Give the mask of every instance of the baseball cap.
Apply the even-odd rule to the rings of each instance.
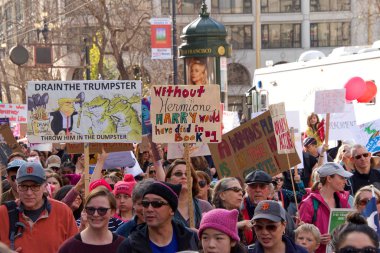
[[[265,200],[260,202],[259,203],[255,209],[253,219],[251,220],[263,219],[267,219],[272,221],[275,222],[285,221],[286,219],[286,212],[284,208],[276,201],[269,200]]]
[[[51,157],[50,155],[46,161],[47,165],[47,168],[55,167],[60,168],[61,164],[61,158],[59,156],[55,155],[51,155]]]
[[[26,163],[26,161],[17,159],[18,160],[14,160],[8,163],[7,167],[7,171],[13,169],[17,169],[22,166],[22,165]]]
[[[353,175],[352,173],[345,170],[340,164],[332,162],[328,162],[328,163],[323,164],[317,171],[320,177],[325,177],[337,174],[343,177],[348,178],[352,176]]]
[[[42,184],[46,179],[45,172],[41,164],[37,163],[29,162],[25,162],[19,169],[17,172],[16,178],[16,182],[19,183],[26,181],[33,181],[37,183]]]
[[[303,142],[303,146],[306,147],[311,144],[312,144],[316,145],[317,143],[316,139],[312,137],[308,137],[306,138],[305,138]]]
[[[265,172],[261,170],[257,170],[248,174],[245,179],[245,183],[249,185],[250,184],[257,183],[261,183],[270,184],[272,181],[272,177],[268,174]]]

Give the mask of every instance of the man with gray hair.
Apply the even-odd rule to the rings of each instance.
[[[25,252],[55,253],[64,241],[78,233],[78,229],[75,222],[71,209],[63,203],[55,200],[46,198],[44,194],[46,187],[46,179],[45,172],[40,163],[26,162],[18,169],[16,177],[17,189],[19,196],[19,200],[0,206],[0,222],[1,226],[0,233],[0,241],[6,243],[13,250]]]
[[[351,178],[351,182],[353,190],[354,195],[360,188],[364,186],[373,184],[376,188],[380,189],[380,172],[377,170],[371,167],[371,153],[367,149],[367,148],[359,144],[352,146],[351,153],[351,161],[353,165],[355,170]]]

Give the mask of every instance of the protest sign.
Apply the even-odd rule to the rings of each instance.
[[[0,125],[6,124],[10,125],[10,123],[9,118],[0,118]]]
[[[31,143],[30,145],[30,149],[33,150],[44,151],[51,152],[52,150],[52,144],[50,143],[45,143],[39,144],[35,143]],[[82,151],[83,153],[83,150]]]
[[[28,82],[27,92],[28,122],[28,138],[31,143],[52,143],[56,142],[77,143],[89,143],[100,142],[105,143],[118,142],[141,142],[141,81],[135,80],[89,80],[87,81],[34,81]]]
[[[244,180],[245,176],[252,171],[257,170],[263,170],[273,176],[290,168],[285,154],[278,154],[276,139],[274,135],[274,129],[270,112],[266,111],[255,118],[227,133],[222,136],[222,141],[217,144],[208,144],[216,167],[218,171],[218,175],[221,177],[237,176]],[[293,167],[301,162],[296,152],[289,154],[290,167]]]
[[[168,85],[166,86],[152,86],[151,91],[151,114],[153,141],[156,143],[216,143],[220,141],[221,137],[221,123],[220,100],[220,90],[218,85]]]
[[[6,125],[0,125],[0,161],[3,165],[7,166],[7,160],[9,155],[15,152],[19,152],[22,153],[21,147],[19,145],[13,135],[9,125],[5,124]]]
[[[331,113],[340,113],[344,112],[345,104],[345,96],[346,90],[344,89],[335,89],[333,90],[325,90],[315,91],[315,108],[314,112],[318,114]]]
[[[274,133],[276,138],[277,146],[277,152],[280,154],[284,154],[293,153],[295,152],[295,148],[288,126],[285,110],[285,103],[280,103],[278,104],[274,104],[269,106],[270,113],[272,118],[272,123],[274,127]]]
[[[223,109],[223,128],[222,132],[223,134],[228,132],[237,127],[241,125],[240,124],[238,113],[237,111],[224,111]]]
[[[340,225],[345,223],[347,214],[354,211],[354,209],[342,208],[331,208],[330,211],[329,223],[328,228],[328,233],[331,234],[333,233],[334,229]]]
[[[169,143],[168,146],[167,159],[171,159],[184,158],[185,150],[184,144],[180,143]],[[209,148],[207,144],[199,143],[195,143],[197,144],[189,144],[189,155],[190,157],[203,156],[209,155],[211,154]]]
[[[0,114],[2,118],[9,118],[9,121],[12,123],[27,123],[27,108],[25,104],[0,104]]]
[[[151,101],[150,97],[144,97],[142,100],[142,134],[145,135],[151,134],[152,130],[152,125],[150,119],[150,107]]]
[[[151,26],[151,46],[152,54],[151,59],[172,59],[171,36],[171,18],[153,18],[150,20]]]
[[[373,153],[376,152],[380,151],[380,119],[375,121],[370,122],[354,127],[353,130],[354,139],[355,143],[361,144],[362,145],[366,147],[368,151]]]
[[[91,154],[102,153],[102,148],[104,148],[105,152],[109,153],[112,152],[125,151],[129,151],[133,150],[133,144],[129,143],[90,143],[89,148],[89,153]],[[73,143],[67,143],[66,146],[66,152],[70,154],[78,154],[83,153],[84,148],[84,144],[82,143],[77,143],[71,144]]]
[[[138,163],[134,156],[132,151],[123,151],[119,152],[113,152],[109,153],[107,158],[104,163],[103,168],[104,169],[114,168],[121,167],[134,167],[136,163]]]
[[[331,114],[330,119],[330,135],[329,139],[332,140],[353,140],[354,138],[354,133],[356,126],[356,122],[355,117],[354,108],[353,104],[346,104],[345,109],[343,113],[335,113]]]

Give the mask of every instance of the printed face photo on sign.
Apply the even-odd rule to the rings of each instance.
[[[186,59],[187,83],[193,85],[200,85],[211,84],[216,82],[215,75],[215,59],[213,58],[202,58],[198,57],[200,58],[190,58]]]

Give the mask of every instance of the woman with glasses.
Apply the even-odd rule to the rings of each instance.
[[[294,193],[293,191],[286,189],[283,188],[284,180],[284,175],[281,173],[272,178],[272,183],[275,188],[274,190],[275,192],[273,198],[273,200],[275,200],[279,202],[285,210],[288,210],[289,205],[291,202],[295,202]],[[299,191],[296,191],[296,196],[298,204],[302,199],[302,198],[306,193],[304,185],[302,180],[301,179],[300,175],[295,175],[294,178],[295,187],[297,187]]]
[[[278,253],[286,253],[290,252],[295,253],[307,253],[306,249],[303,248],[295,243],[285,235],[286,221],[286,212],[284,208],[276,201],[265,200],[260,202],[255,209],[253,219],[252,218],[254,230],[257,238],[255,245],[249,247],[249,252],[260,253],[269,253],[273,252]]]
[[[191,166],[191,174],[192,188],[188,190],[186,171],[186,163],[184,160],[176,159],[169,167],[166,176],[166,182],[176,185],[177,184],[181,184],[182,186],[179,198],[178,208],[175,212],[174,219],[177,221],[182,223],[185,227],[190,227],[189,222],[189,218],[188,191],[192,191],[193,201],[194,216],[194,220],[195,228],[199,228],[199,225],[202,217],[202,213],[209,212],[212,208],[211,204],[206,201],[196,198],[199,192],[198,178],[195,171]]]
[[[368,202],[371,200],[372,196],[372,190],[374,191],[376,199],[377,204],[377,208],[379,215],[380,213],[380,190],[379,190],[375,187],[373,185],[369,185],[361,188],[356,192],[354,199],[354,206],[357,211],[361,213],[365,208]]]
[[[150,163],[148,166],[147,170],[148,178],[153,178],[151,179],[157,180],[157,177],[156,168],[155,168],[153,163]]]
[[[377,233],[372,228],[367,225],[367,220],[358,213],[352,213],[347,216],[347,223],[339,226],[334,230],[331,245],[335,253],[379,253],[379,241]]]
[[[202,171],[196,171],[196,173],[198,177],[199,192],[197,196],[198,198],[209,202],[210,204],[212,200],[211,198],[212,196],[212,191],[210,187],[211,180],[209,175],[206,172]]]
[[[87,228],[80,232],[80,233],[69,239],[61,246],[58,252],[61,253],[73,253],[90,252],[94,253],[107,252],[109,253],[116,252],[118,247],[125,238],[117,235],[108,230],[108,223],[111,217],[115,214],[116,206],[116,200],[112,193],[103,188],[97,188],[90,192],[86,199],[84,209],[87,216],[88,225]]]

